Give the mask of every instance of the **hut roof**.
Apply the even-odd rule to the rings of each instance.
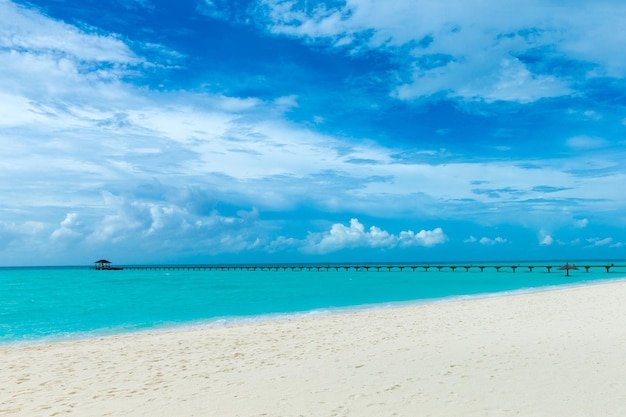
[[[101,263],[105,263],[110,264],[111,262],[105,259],[100,259],[102,260],[99,260],[95,262],[96,264]]]

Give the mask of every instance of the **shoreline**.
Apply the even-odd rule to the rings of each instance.
[[[121,415],[132,416],[202,415],[237,416],[340,416],[391,415],[484,416],[625,415],[626,369],[626,282],[622,280],[549,291],[329,315],[245,324],[129,334],[84,340],[21,346],[1,346],[0,416],[52,415],[59,413],[81,416]]]
[[[432,305],[505,297],[512,297],[522,295],[564,290],[583,287],[626,282],[626,276],[609,278],[600,280],[580,281],[569,284],[563,284],[524,288],[504,291],[472,294],[453,295],[444,297],[403,301],[394,301],[381,303],[322,308],[302,311],[264,314],[248,316],[225,316],[199,320],[190,322],[176,322],[138,329],[107,328],[84,332],[78,332],[52,335],[24,340],[0,343],[0,348],[7,347],[16,347],[96,340],[109,337],[143,335],[155,333],[172,332],[219,327],[226,327],[271,322],[312,318],[346,314]]]

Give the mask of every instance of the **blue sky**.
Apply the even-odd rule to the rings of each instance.
[[[562,2],[554,0],[340,1],[224,0],[0,1],[0,265],[82,265],[106,256],[115,263],[216,263],[500,260],[504,259],[626,259],[626,41],[626,4],[616,0]]]

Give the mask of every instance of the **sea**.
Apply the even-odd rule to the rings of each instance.
[[[246,267],[183,268],[174,266],[151,269],[96,270],[90,267],[0,267],[0,345],[19,345],[91,338],[127,333],[202,326],[218,326],[239,323],[333,314],[351,311],[375,309],[542,291],[626,279],[626,261],[573,261],[578,268],[568,272],[557,269],[564,261],[433,264],[353,265]],[[605,265],[613,265],[607,273]]]

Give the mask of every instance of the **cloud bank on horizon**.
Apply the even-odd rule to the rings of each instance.
[[[554,1],[391,1],[183,0],[175,5],[154,0],[100,2],[86,0],[79,5],[44,0],[0,2],[0,265],[85,264],[106,255],[117,263],[187,262],[293,262],[606,258],[623,260],[626,237],[626,109],[625,4],[613,0],[581,1],[567,5]]]

